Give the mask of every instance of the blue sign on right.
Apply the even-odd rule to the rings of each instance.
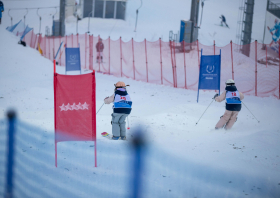
[[[220,55],[202,55],[202,49],[201,51],[201,55],[200,68],[199,79],[198,88],[197,101],[198,103],[199,95],[199,91],[200,89],[209,90],[219,90],[219,95],[220,93],[220,84],[221,64],[221,49],[220,51]]]

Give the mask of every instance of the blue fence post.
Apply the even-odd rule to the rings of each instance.
[[[141,129],[137,129],[139,130],[134,134],[133,144],[134,152],[134,157],[133,172],[134,170],[132,188],[133,189],[132,196],[134,198],[140,198],[141,186],[141,181],[143,158],[143,150],[145,143],[143,134]]]
[[[8,136],[7,149],[7,155],[6,180],[6,189],[5,196],[6,198],[10,198],[13,197],[13,176],[14,158],[14,150],[15,134],[15,130],[16,114],[14,110],[10,110],[7,114],[8,119],[9,123],[8,130],[7,138]]]

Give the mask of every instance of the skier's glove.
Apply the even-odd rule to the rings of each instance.
[[[213,98],[211,99],[216,99],[214,98],[218,97],[218,94],[215,94]]]
[[[109,98],[108,95],[104,100]]]

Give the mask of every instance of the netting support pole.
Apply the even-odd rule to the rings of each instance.
[[[146,63],[146,69],[147,83],[148,81],[148,65],[147,56],[147,52],[146,39],[145,40],[145,49]]]
[[[57,79],[57,75],[58,74],[54,73],[54,80],[53,78],[54,82],[53,84],[54,88],[54,125],[55,139],[55,143],[54,141],[55,145],[55,165],[57,168],[57,148],[56,133],[56,127],[57,129],[56,125],[57,121],[56,123],[56,115],[57,117],[56,112],[56,87]]]
[[[173,40],[173,46],[174,60],[174,78],[175,86],[177,89],[177,77],[176,64],[176,60],[175,47],[175,43]]]
[[[7,198],[11,198],[15,196],[13,196],[14,182],[15,179],[14,174],[14,169],[15,165],[14,161],[16,152],[15,146],[16,128],[16,113],[14,110],[10,110],[7,114],[8,120],[9,125],[8,123],[7,138],[7,143],[6,160],[7,158],[6,167],[6,175],[5,190],[4,197]]]
[[[255,40],[255,96],[257,96],[257,40]]]
[[[89,35],[89,69],[95,70],[93,68],[93,35]]]
[[[160,57],[161,71],[161,84],[163,84],[163,74],[162,61],[162,42],[160,37],[159,41],[160,43]]]
[[[51,54],[50,56],[51,51],[50,42],[50,37],[48,37],[49,50],[49,59],[51,59]]]
[[[59,65],[61,65],[61,58],[59,58]],[[61,57],[62,52],[62,48],[60,51],[60,56],[58,57]],[[59,36],[59,41],[61,44],[61,36]],[[62,47],[63,47],[63,46],[62,45]]]
[[[231,49],[231,55],[232,69],[232,78],[234,81],[234,74],[233,61],[233,56],[232,45],[232,41],[230,41]]]
[[[186,66],[185,53],[185,42],[183,39],[182,43],[183,41],[183,45],[184,59],[184,68],[185,82],[185,89],[187,89],[187,81],[186,70]]]
[[[174,74],[174,66],[173,59],[172,46],[172,41],[170,40],[169,42],[171,54],[171,63],[172,67],[173,79],[173,85],[175,88]]]
[[[56,37],[52,36],[53,42],[53,61],[55,57],[55,38]]]
[[[200,66],[199,55],[199,47],[198,38],[197,41],[197,45],[198,59],[198,67],[200,70]]]
[[[215,54],[215,39],[214,41],[214,45],[213,43],[214,51],[214,56]]]
[[[72,46],[70,47],[73,47],[73,34],[72,32],[71,38],[72,42]]]
[[[78,33],[76,34],[77,38],[77,46],[79,49],[79,34]]]
[[[280,40],[278,41],[279,43],[279,50],[278,48],[279,52],[278,50],[279,54],[279,97],[278,97],[280,100]]]
[[[134,41],[132,37],[132,46],[133,60],[133,72],[134,78],[133,78],[135,81],[135,65],[134,52]]]
[[[120,56],[121,70],[121,78],[122,76],[122,72],[123,74],[122,67],[122,41],[120,36]]]
[[[30,47],[34,48],[33,45],[34,47],[33,42],[33,33],[34,35],[33,30],[32,28],[31,39]]]
[[[43,51],[44,57],[47,57],[47,51],[46,53],[47,47],[46,48],[47,44],[47,38],[45,35],[44,40],[44,45],[45,43],[44,49],[44,53]],[[38,37],[38,41],[39,43],[39,39]]]
[[[109,75],[110,73],[110,39],[111,41],[110,37],[110,35],[108,40],[109,42]]]
[[[86,64],[87,60],[87,33],[85,33],[85,69],[87,69],[86,65],[88,64]]]
[[[100,58],[101,60],[100,53],[100,46],[98,44],[98,58],[99,70],[100,73],[100,61],[101,63]],[[98,41],[97,41],[98,43],[100,39],[100,35],[98,35]]]
[[[37,35],[33,33],[35,37],[35,39],[34,43],[33,48],[36,49]],[[43,53],[44,55],[44,52]]]
[[[267,63],[267,46],[265,44],[266,54],[266,69],[268,64]]]

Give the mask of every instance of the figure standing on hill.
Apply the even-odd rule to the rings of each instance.
[[[115,84],[115,91],[113,95],[104,99],[104,103],[107,104],[114,103],[113,108],[113,113],[111,114],[112,118],[112,132],[113,136],[112,139],[115,140],[120,140],[118,139],[126,140],[126,124],[125,120],[127,116],[131,113],[132,102],[130,96],[127,92],[125,87],[130,85],[125,85],[125,83],[120,81]]]
[[[100,62],[100,58],[102,63],[103,61],[103,55],[104,43],[103,45],[102,40],[100,37],[99,40],[97,44],[96,45],[97,56],[96,61],[97,63]]]
[[[2,1],[0,1],[0,23],[1,25],[2,16],[2,12],[4,12],[4,5]]]
[[[218,18],[221,18],[222,22],[221,20],[221,26],[223,26],[223,23],[227,26],[225,27],[229,27],[226,22],[226,19],[224,15],[222,15]]]
[[[241,109],[241,101],[244,97],[244,95],[240,92],[236,88],[234,80],[230,79],[229,78],[226,82],[226,87],[224,92],[223,92],[219,97],[217,93],[214,97],[215,101],[220,102],[226,99],[226,109],[224,114],[220,119],[217,124],[216,123],[215,129],[219,129],[224,127],[226,130],[231,128],[233,126],[237,119],[237,116],[239,112]]]

